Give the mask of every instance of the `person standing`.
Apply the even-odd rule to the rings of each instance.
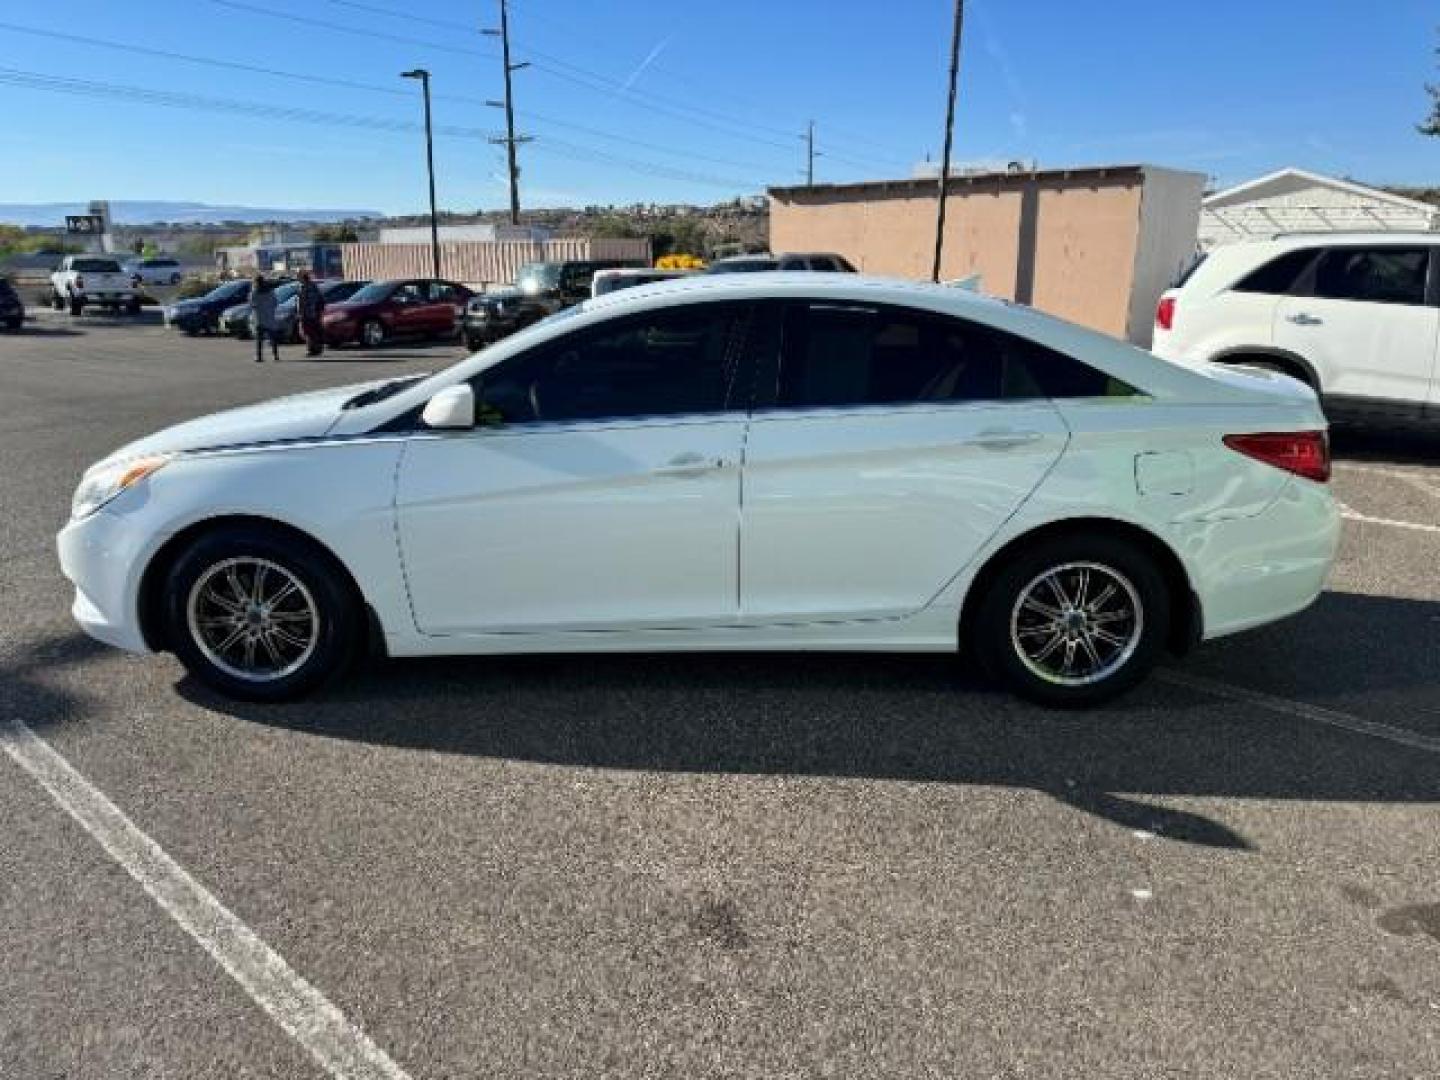
[[[265,340],[269,339],[274,363],[279,361],[277,323],[277,303],[273,284],[267,281],[262,273],[257,273],[252,282],[249,298],[256,351],[255,362],[263,362],[263,348]]]
[[[322,320],[325,304],[324,295],[313,279],[311,272],[306,268],[299,273],[300,285],[297,301],[297,312],[302,334],[307,346],[307,356],[314,357],[322,355],[324,350],[324,340]]]

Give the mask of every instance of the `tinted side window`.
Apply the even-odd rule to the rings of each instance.
[[[1233,291],[1248,292],[1275,295],[1283,295],[1291,292],[1317,256],[1317,252],[1312,249],[1292,252],[1277,257],[1253,271],[1232,287]]]
[[[1335,248],[1324,252],[1316,271],[1315,296],[1324,298],[1413,305],[1424,304],[1428,249],[1421,248]]]
[[[792,306],[785,319],[777,405],[792,408],[828,408],[849,406],[1063,397],[1122,396],[1136,393],[1133,388],[1086,365],[1027,339],[959,319],[896,308],[815,304]]]
[[[724,410],[732,379],[736,309],[729,304],[704,304],[655,312],[573,334],[516,357],[476,379],[477,399],[507,422],[568,421],[706,413]]]

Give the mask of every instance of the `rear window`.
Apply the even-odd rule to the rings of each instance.
[[[1316,249],[1289,252],[1274,259],[1249,273],[1232,287],[1233,291],[1278,295],[1285,295],[1294,290],[1301,277],[1314,261],[1317,255]]]
[[[964,320],[897,307],[815,303],[790,307],[785,318],[777,405],[789,408],[835,408],[851,406],[1052,398],[1133,396],[1135,389],[1077,360],[1025,338]]]
[[[71,267],[73,271],[96,273],[121,273],[120,265],[114,260],[93,258],[95,259],[77,259],[72,262]]]

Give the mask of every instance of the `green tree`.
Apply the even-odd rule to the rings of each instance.
[[[359,241],[358,231],[352,226],[347,224],[321,226],[312,231],[312,240],[317,243],[354,243]]]

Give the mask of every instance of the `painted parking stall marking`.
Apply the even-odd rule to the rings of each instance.
[[[1440,755],[1440,738],[1425,735],[1383,723],[1368,720],[1338,711],[1172,670],[1156,672],[1156,677],[1166,682],[1207,694],[1254,705],[1276,712],[1346,730],[1354,733],[1382,739],[1414,749]]]
[[[333,1076],[345,1080],[409,1080],[408,1074],[333,1004],[211,894],[55,750],[17,719],[0,723],[0,748],[35,780],[147,893],[176,922],[231,976],[260,1007]]]

